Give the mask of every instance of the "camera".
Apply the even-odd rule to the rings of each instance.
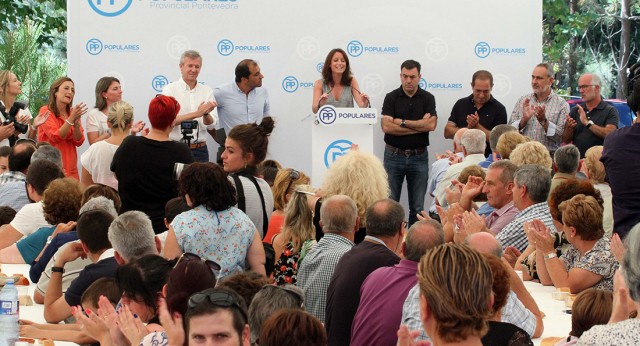
[[[6,109],[4,105],[0,103],[0,110],[5,118],[6,120],[1,125],[8,125],[12,123],[14,124],[14,128],[19,132],[25,134],[28,130],[28,124],[24,124],[17,121],[16,117],[19,111],[25,109],[26,105],[25,103],[16,101],[10,109],[8,114],[6,113]]]
[[[196,136],[195,137],[197,141],[198,137],[198,127],[199,125],[197,120],[192,120],[190,121],[182,121],[180,124],[180,128],[182,136],[182,142],[186,142],[189,146],[194,138],[194,134],[193,136],[194,131],[196,132]]]
[[[184,130],[191,130],[191,131],[198,128],[198,122],[194,120],[192,121],[185,121],[181,122],[181,131],[184,132],[186,131]]]

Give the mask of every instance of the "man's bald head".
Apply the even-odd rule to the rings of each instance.
[[[18,171],[26,174],[27,171],[30,164],[31,158],[36,149],[34,144],[29,141],[24,141],[13,146],[8,158],[8,167],[9,171]]]
[[[468,236],[465,240],[465,244],[481,253],[492,254],[500,258],[503,254],[502,247],[501,243],[491,234],[486,232],[479,232]]]

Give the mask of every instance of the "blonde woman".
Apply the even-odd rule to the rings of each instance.
[[[307,185],[300,185],[294,191],[290,199],[285,208],[285,219],[282,232],[273,238],[273,244],[275,255],[274,279],[277,285],[291,284],[295,284],[296,280],[298,265],[303,259],[307,252],[316,244],[315,235],[315,230],[313,224],[313,214],[307,202],[307,194],[313,194],[312,188]]]
[[[610,185],[605,180],[605,170],[604,165],[600,160],[603,150],[603,146],[594,146],[586,151],[584,160],[583,171],[587,176],[589,180],[600,193],[604,201],[603,222],[603,228],[607,237],[611,237],[613,229],[612,195]]]
[[[109,110],[107,120],[107,125],[111,130],[111,136],[103,140],[96,142],[85,152],[81,155],[82,173],[82,184],[86,187],[95,183],[103,184],[111,187],[117,190],[118,186],[117,178],[110,168],[112,159],[115,152],[123,141],[129,134],[131,129],[133,118],[133,107],[125,101],[119,101],[112,104]]]
[[[280,169],[276,175],[272,188],[274,199],[274,210],[270,218],[267,233],[263,238],[264,242],[271,244],[274,237],[281,232],[285,217],[285,208],[288,202],[291,198],[295,189],[301,185],[308,185],[310,182],[310,178],[302,172],[296,170],[292,168],[288,168],[286,169]]]
[[[519,167],[528,164],[537,164],[551,170],[553,162],[548,150],[542,143],[535,141],[532,141],[518,144],[510,154],[509,159]]]

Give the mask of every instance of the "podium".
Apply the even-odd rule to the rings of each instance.
[[[313,186],[320,187],[323,181],[326,172],[334,161],[349,151],[352,144],[357,144],[362,152],[373,153],[373,129],[378,119],[378,110],[373,108],[337,108],[330,105],[325,105],[320,108],[316,114],[314,123],[312,127],[312,172],[311,177]]]

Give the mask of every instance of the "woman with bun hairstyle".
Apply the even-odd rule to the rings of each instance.
[[[269,219],[274,206],[273,194],[268,183],[262,179],[255,177],[257,165],[265,159],[268,147],[268,139],[274,127],[274,120],[270,117],[264,117],[260,124],[246,124],[235,126],[229,133],[225,141],[225,149],[221,156],[224,171],[230,174],[230,178],[236,189],[238,200],[238,208],[244,211],[253,222],[262,237],[266,234]]]
[[[94,143],[81,156],[82,172],[81,181],[84,187],[97,183],[106,185],[118,190],[118,182],[114,174],[110,168],[113,157],[116,151],[125,138],[129,135],[133,120],[133,107],[125,101],[119,101],[112,104],[109,110],[107,121],[107,126],[110,130],[111,135],[105,139]]]
[[[86,105],[82,103],[72,106],[75,93],[75,88],[73,80],[68,77],[61,77],[54,81],[50,88],[48,104],[40,108],[39,116],[43,117],[47,115],[47,119],[43,124],[38,127],[38,141],[43,142],[47,142],[60,150],[62,157],[64,172],[67,177],[72,177],[79,181],[79,176],[77,166],[77,152],[76,147],[81,146],[84,142],[84,132],[81,122],[81,118],[87,111]]]
[[[163,233],[166,229],[164,222],[165,206],[170,199],[178,196],[177,181],[174,176],[174,167],[176,163],[189,164],[195,160],[186,144],[172,141],[169,137],[173,123],[180,108],[179,104],[174,97],[159,95],[151,100],[148,113],[151,129],[147,136],[127,136],[122,142],[114,154],[111,169],[115,174],[118,181],[118,188],[122,203],[121,212],[136,210],[142,211],[149,216],[156,234]]]

